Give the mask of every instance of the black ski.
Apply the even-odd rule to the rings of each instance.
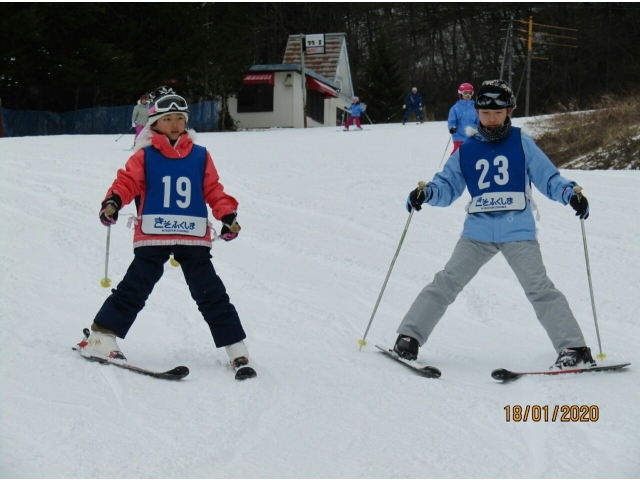
[[[516,372],[501,368],[492,371],[491,376],[496,380],[505,382],[515,380],[527,375],[551,375],[570,374],[590,372],[617,371],[630,365],[630,363],[624,363],[624,364],[579,368],[560,370],[536,371]]]
[[[251,378],[257,377],[257,372],[251,367],[246,364],[246,361],[243,356],[242,358],[237,358],[233,365],[236,372],[235,377],[236,380],[245,380]]]
[[[79,347],[85,345],[90,335],[90,330],[86,327],[83,331],[83,340],[78,344],[79,345],[71,348],[79,354],[79,355],[87,360],[116,366],[120,368],[144,375],[156,378],[170,380],[180,380],[189,375],[189,369],[185,366],[179,366],[165,372],[157,372],[133,365],[127,363],[123,360],[114,359],[91,355]]]
[[[438,368],[431,366],[423,366],[414,362],[405,359],[397,355],[393,350],[383,347],[379,345],[375,345],[379,350],[387,356],[397,361],[410,368],[415,372],[425,377],[430,378],[438,378],[441,376],[441,372]]]
[[[158,372],[126,363],[121,360],[110,359],[86,354],[76,347],[73,347],[73,350],[78,351],[79,355],[87,360],[116,366],[120,368],[132,371],[137,373],[155,378],[170,380],[180,380],[189,375],[189,369],[184,366],[179,366],[165,372]]]

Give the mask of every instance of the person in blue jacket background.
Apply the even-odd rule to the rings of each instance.
[[[514,94],[503,80],[491,80],[483,83],[477,94],[476,105],[480,120],[476,130],[447,161],[442,171],[436,174],[432,181],[411,192],[407,200],[407,210],[420,210],[422,204],[445,207],[450,205],[468,189],[471,195],[462,234],[447,264],[420,293],[400,324],[394,351],[403,358],[414,360],[448,307],[484,264],[499,252],[503,254],[519,281],[540,322],[545,329],[558,355],[552,369],[570,368],[582,363],[595,365],[580,328],[564,296],[548,278],[541,256],[531,204],[531,183],[548,198],[572,207],[581,220],[589,218],[589,203],[575,182],[563,178],[558,170],[531,138],[512,125],[509,116],[516,105]]]
[[[352,99],[352,104],[348,107],[344,109],[349,113],[349,115],[345,124],[344,130],[348,132],[350,126],[354,120],[355,121],[357,130],[362,130],[360,118],[361,113],[365,110],[361,104],[360,105],[359,97],[355,96]]]
[[[414,112],[418,115],[421,124],[423,123],[422,102],[422,97],[418,92],[416,87],[413,87],[411,93],[409,93],[405,99],[403,107],[406,111],[403,120],[403,125],[405,124],[410,115]]]
[[[474,101],[472,99],[474,93],[474,89],[472,85],[468,83],[464,83],[459,86],[458,90],[459,100],[454,104],[450,110],[448,118],[448,128],[454,143],[454,145],[451,156],[467,138],[465,131],[467,127],[471,127],[476,128],[479,120]]]

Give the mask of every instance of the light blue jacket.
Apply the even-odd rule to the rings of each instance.
[[[465,131],[466,127],[469,126],[476,128],[479,121],[479,117],[475,108],[475,104],[473,100],[469,100],[460,99],[450,110],[448,118],[448,130],[455,126],[457,129],[456,133],[452,134],[453,141],[463,141],[467,139]]]
[[[344,109],[353,117],[359,117],[363,110],[362,104],[358,103],[356,104],[351,104],[349,108]]]
[[[461,236],[483,242],[495,243],[536,240],[536,227],[528,194],[526,210],[469,214],[466,218]],[[526,183],[532,182],[537,189],[548,198],[564,204],[563,194],[564,188],[576,186],[576,182],[570,181],[562,177],[559,171],[528,135],[521,133],[522,145],[525,157]],[[442,171],[438,173],[428,185],[433,189],[433,196],[428,200],[428,205],[444,207],[449,206],[463,194],[467,188],[460,164],[460,148],[447,161]],[[466,140],[467,142],[482,141],[490,141],[477,132],[474,136]],[[498,141],[496,155],[501,152]],[[510,135],[518,134],[512,128]]]

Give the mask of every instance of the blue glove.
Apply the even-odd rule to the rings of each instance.
[[[410,212],[414,209],[417,211],[420,211],[422,207],[421,205],[428,202],[433,194],[433,189],[427,185],[423,188],[419,187],[411,191],[407,199],[406,206],[407,211]]]
[[[566,203],[570,204],[572,208],[576,211],[575,215],[582,219],[586,220],[589,216],[589,203],[586,197],[580,193],[578,195],[572,187],[567,187],[563,192],[563,199]]]

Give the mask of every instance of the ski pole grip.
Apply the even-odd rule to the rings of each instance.
[[[426,182],[422,181],[419,181],[418,183],[418,187],[419,189],[423,189],[427,186]]]
[[[577,185],[573,187],[574,192],[575,192],[579,199],[582,197],[581,191],[583,190],[583,187]]]
[[[109,205],[105,211],[106,216],[110,216],[114,214],[112,213],[115,213],[115,208],[111,205]]]

